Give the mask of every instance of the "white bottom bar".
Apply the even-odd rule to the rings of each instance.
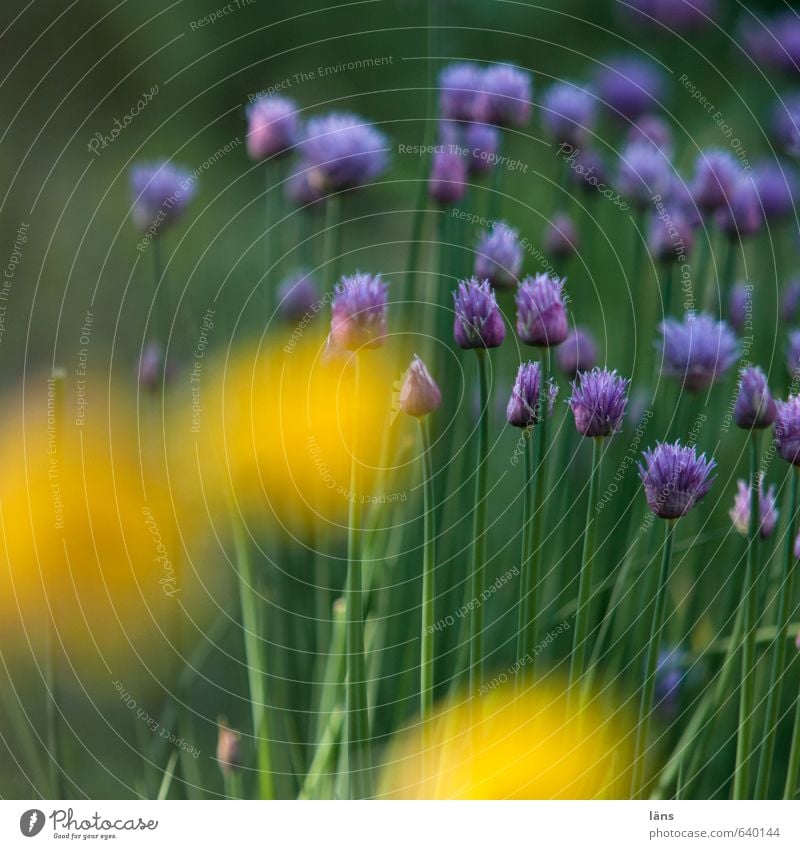
[[[659,803],[622,801],[494,802],[323,802],[78,801],[55,803],[32,801],[0,801],[0,847],[85,843],[178,848],[182,846],[240,849],[247,847],[314,847],[318,849],[429,849],[434,846],[461,849],[505,849],[509,847],[604,847],[640,849],[647,846],[698,847],[800,847],[800,802],[729,802],[688,801]]]

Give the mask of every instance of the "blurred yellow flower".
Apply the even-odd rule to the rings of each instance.
[[[235,352],[227,362],[219,363],[200,390],[201,416],[177,416],[174,438],[179,441],[191,436],[196,441],[198,484],[209,500],[228,494],[243,513],[266,520],[272,517],[294,529],[315,527],[317,533],[343,532],[350,498],[360,498],[366,503],[378,496],[373,490],[389,448],[393,374],[385,351],[369,351],[358,358],[358,393],[356,397],[355,361],[350,354],[327,355],[324,337],[302,338],[291,346],[256,349],[251,346]],[[388,500],[405,500],[397,475],[393,475],[389,491],[380,493]],[[359,491],[350,491],[351,459],[354,452],[359,463]]]
[[[565,695],[553,688],[540,686],[516,696],[512,687],[502,687],[478,699],[451,702],[440,709],[427,727],[416,726],[404,732],[390,748],[384,768],[381,795],[393,798],[432,799],[566,799],[625,798],[628,789],[625,777],[630,765],[630,753],[621,721],[602,709],[587,709],[580,720],[568,713]]]
[[[64,376],[57,380],[40,376],[29,381],[16,403],[6,400],[0,428],[0,535],[3,566],[0,570],[0,626],[37,645],[51,623],[71,660],[91,655],[100,670],[99,655],[109,662],[126,643],[153,644],[162,655],[165,636],[170,637],[169,614],[188,597],[181,565],[184,558],[176,517],[180,499],[169,481],[163,453],[152,446],[151,436],[131,405],[121,395],[110,395],[106,384],[82,382],[78,398],[74,381]]]

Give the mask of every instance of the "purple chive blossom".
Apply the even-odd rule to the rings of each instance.
[[[779,455],[789,463],[800,466],[800,395],[790,395],[786,402],[777,402],[777,416],[773,428],[774,439]]]
[[[509,64],[494,64],[484,69],[481,80],[481,90],[476,103],[476,119],[485,123],[505,127],[521,127],[529,122],[532,111],[532,83],[530,73]]]
[[[773,532],[776,526],[779,514],[777,506],[776,490],[774,485],[770,486],[765,493],[763,489],[763,473],[760,473],[758,484],[759,512],[759,532],[762,539],[768,538]],[[751,488],[748,483],[742,480],[737,480],[737,490],[733,505],[729,511],[729,515],[737,532],[744,536],[748,536],[750,524],[751,496]]]
[[[468,169],[470,174],[483,174],[495,167],[500,140],[500,132],[496,127],[476,122],[465,125],[465,146],[468,152]]]
[[[726,373],[735,362],[739,353],[738,343],[732,331],[725,322],[715,320],[707,314],[694,315],[688,312],[682,321],[670,318],[658,325],[662,338],[659,345],[662,355],[662,371],[665,376],[680,379],[689,392],[699,392],[708,389],[715,381]]]
[[[729,320],[731,325],[737,333],[741,334],[743,332],[747,322],[748,316],[752,311],[752,286],[746,283],[741,282],[734,285],[731,290],[729,305]]]
[[[476,102],[480,92],[483,76],[483,72],[477,64],[470,62],[459,62],[446,66],[441,72],[439,78],[440,102],[440,117],[447,119],[459,121],[473,121],[476,116]]]
[[[380,275],[371,275],[358,272],[351,277],[344,276],[336,287],[332,307],[331,337],[339,348],[354,351],[364,348],[374,348],[383,345],[387,332],[387,285],[381,281]]]
[[[324,196],[324,192],[316,185],[312,185],[310,178],[312,172],[311,165],[301,160],[292,169],[285,183],[284,193],[287,200],[296,206],[301,207],[307,206],[321,200]]]
[[[542,347],[550,347],[560,345],[568,336],[568,323],[563,289],[565,280],[546,274],[538,274],[533,277],[526,277],[518,288],[515,298],[517,310],[517,334],[523,343]]]
[[[455,306],[454,331],[455,342],[462,348],[493,348],[501,345],[505,337],[505,327],[494,294],[487,279],[480,282],[474,277],[469,280],[460,282],[457,290],[453,293]]]
[[[739,33],[747,52],[755,62],[766,67],[796,75],[800,70],[800,19],[795,11],[787,10],[760,19],[751,13],[743,18]]]
[[[619,163],[618,186],[620,193],[640,208],[645,208],[655,195],[662,195],[667,192],[670,182],[670,164],[664,153],[647,142],[639,142],[626,146],[621,154]]]
[[[551,139],[557,143],[564,143],[579,147],[584,146],[596,124],[596,98],[590,89],[565,81],[558,81],[551,86],[543,96],[541,118],[545,130]]]
[[[309,182],[320,191],[327,193],[353,188],[376,179],[386,169],[388,141],[384,134],[358,116],[342,113],[333,113],[326,116],[312,119],[308,122],[304,139],[300,145],[302,156],[310,167]]]
[[[643,452],[644,463],[638,463],[639,471],[649,508],[656,516],[666,519],[675,519],[684,516],[708,493],[714,480],[711,474],[716,465],[714,460],[708,460],[704,454],[698,455],[694,446],[682,446],[677,440],[674,444],[658,443],[654,449]]]
[[[604,102],[607,108],[619,118],[635,121],[643,115],[658,108],[663,97],[665,89],[663,73],[654,62],[636,57],[622,57],[609,60],[608,64],[601,67],[595,76],[595,86],[600,100]]]
[[[305,271],[299,271],[290,275],[283,281],[278,290],[278,309],[282,317],[290,322],[298,321],[308,314],[314,312],[319,300],[318,290],[310,274]]]
[[[702,222],[701,213],[692,195],[691,188],[679,174],[673,171],[670,175],[669,186],[665,198],[665,206],[669,212],[676,215],[680,214],[693,229],[697,229]]]
[[[787,284],[781,297],[781,317],[784,322],[788,324],[794,324],[798,317],[798,311],[800,308],[800,279],[794,279]]]
[[[691,253],[694,246],[694,230],[680,210],[673,213],[668,212],[654,216],[651,220],[648,238],[648,244],[650,253],[657,262],[668,264],[668,263],[685,262],[687,256]]]
[[[597,346],[593,335],[587,330],[577,326],[557,349],[556,358],[557,364],[562,373],[571,380],[575,380],[581,372],[589,372],[595,368],[598,359]]]
[[[506,416],[509,425],[520,428],[527,428],[539,423],[542,418],[542,404],[541,367],[538,362],[529,362],[520,365],[507,407]],[[546,388],[548,414],[552,413],[554,402],[558,392],[558,386],[551,381]]]
[[[794,330],[789,333],[786,351],[786,364],[788,373],[793,380],[796,377],[800,376],[800,330]]]
[[[585,437],[603,437],[612,435],[620,430],[625,413],[627,402],[627,392],[630,381],[619,376],[616,371],[593,369],[592,371],[581,373],[578,380],[572,383],[572,395],[568,401],[578,432]]]
[[[766,67],[775,67],[774,61],[777,45],[775,38],[767,28],[765,24],[749,15],[745,15],[740,18],[737,28],[738,40],[744,51],[756,65]]]
[[[773,130],[777,146],[786,153],[793,156],[800,154],[800,94],[794,93],[778,100],[774,107],[773,120]]]
[[[700,153],[696,159],[694,177],[691,186],[691,192],[697,206],[707,212],[713,211],[727,204],[741,170],[740,166],[734,156],[727,151],[714,148]]]
[[[474,273],[480,279],[487,279],[492,286],[499,289],[511,289],[517,284],[523,261],[523,250],[519,240],[518,232],[503,222],[496,222],[491,229],[481,234],[475,252]]]
[[[622,19],[641,27],[653,29],[664,35],[664,28],[681,33],[701,30],[708,27],[715,21],[718,14],[717,0],[617,0],[617,9]]]
[[[260,161],[284,153],[296,143],[300,135],[300,123],[295,102],[288,98],[277,95],[258,97],[247,109],[248,126],[246,143],[248,154],[253,161]]]
[[[667,122],[658,115],[643,115],[630,129],[627,134],[627,143],[647,142],[664,151],[671,151],[673,147],[673,134]]]
[[[606,186],[609,181],[608,169],[600,153],[590,149],[577,150],[568,145],[562,146],[560,152],[569,167],[569,179],[576,187],[588,193],[597,191],[598,186]]]
[[[555,259],[563,260],[569,258],[579,250],[579,238],[577,230],[571,217],[564,213],[557,213],[549,223],[545,229],[543,240],[545,252]]]
[[[443,206],[453,205],[461,201],[466,194],[467,166],[466,158],[457,146],[449,144],[441,144],[434,154],[428,188],[428,192],[431,199]]]
[[[754,168],[754,179],[764,218],[768,221],[778,221],[787,217],[793,212],[797,185],[796,172],[791,168],[775,160],[767,160],[757,164]]]
[[[718,227],[731,239],[742,239],[758,232],[763,222],[763,216],[760,200],[752,174],[742,173],[737,179],[727,203],[716,211],[715,219]]]
[[[143,232],[150,230],[154,235],[179,219],[195,193],[195,184],[189,172],[166,161],[153,162],[132,167],[130,178],[133,201],[133,218],[136,228]]]
[[[777,408],[770,392],[765,374],[759,367],[753,366],[742,370],[740,377],[739,392],[735,403],[733,415],[736,423],[739,427],[749,429],[763,429],[773,424],[777,414]]]
[[[439,388],[423,362],[418,356],[414,355],[412,362],[405,375],[402,384],[399,397],[399,405],[401,410],[412,417],[422,417],[438,409],[442,400]]]

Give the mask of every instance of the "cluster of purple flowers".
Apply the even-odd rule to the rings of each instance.
[[[800,73],[800,19],[794,10],[788,9],[770,16],[759,17],[751,11],[742,16],[739,29],[739,36],[746,52],[759,67],[772,69],[792,74]]]
[[[686,313],[682,321],[667,319],[660,324],[661,339],[658,346],[662,357],[662,371],[666,376],[678,379],[689,392],[699,392],[709,389],[715,381],[730,369],[739,356],[739,344],[734,334],[725,322],[714,320],[710,315]]]
[[[357,272],[353,275],[343,277],[337,285],[332,305],[331,339],[339,348],[350,351],[379,347],[384,343],[387,333],[387,285],[382,282],[380,274],[374,275]]]
[[[699,31],[708,28],[718,19],[720,10],[717,0],[616,0],[617,11],[622,20],[638,27],[657,30],[661,35],[667,30],[683,33]]]
[[[188,171],[167,161],[138,164],[132,168],[130,176],[131,189],[133,197],[133,218],[135,226],[142,232],[151,232],[154,236],[178,221],[195,194],[196,184]]]
[[[532,111],[532,83],[530,74],[512,65],[503,63],[484,66],[471,62],[460,62],[448,66],[442,70],[439,80],[440,104],[440,114],[442,118],[462,122],[475,122],[503,127],[523,127],[530,119]]]
[[[261,161],[295,152],[297,158],[286,186],[286,194],[290,201],[299,204],[310,203],[328,194],[352,189],[374,181],[384,172],[388,162],[388,139],[375,126],[356,115],[340,112],[312,118],[303,125],[296,102],[277,94],[257,98],[248,108],[247,150],[252,160]]]
[[[520,244],[518,231],[512,228],[504,222],[496,222],[491,229],[481,234],[475,252],[474,274],[479,279],[486,279],[495,289],[511,289],[518,283],[523,261],[523,250]]]
[[[439,141],[434,150],[428,187],[429,197],[440,205],[453,205],[464,198],[470,174],[477,177],[490,171],[496,166],[502,128],[524,126],[530,119],[532,108],[532,83],[530,74],[514,66],[503,64],[483,66],[473,62],[456,62],[444,68],[439,76]]]

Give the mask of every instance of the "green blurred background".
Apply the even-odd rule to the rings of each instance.
[[[276,285],[278,275],[263,280],[263,168],[248,161],[244,141],[247,95],[289,80],[283,92],[299,101],[304,117],[334,109],[352,110],[377,123],[392,141],[394,152],[384,183],[351,199],[343,243],[343,271],[358,267],[384,272],[400,298],[419,164],[417,157],[397,154],[397,145],[422,141],[429,63],[425,3],[420,0],[370,0],[348,3],[235,1],[215,23],[196,23],[226,6],[221,2],[109,2],[52,2],[4,3],[0,15],[4,75],[0,90],[0,169],[3,185],[0,225],[5,255],[11,254],[17,229],[25,223],[28,236],[13,284],[0,351],[0,376],[9,406],[18,403],[22,376],[74,361],[87,308],[95,314],[90,365],[93,377],[131,388],[153,298],[149,257],[140,257],[130,216],[129,168],[138,160],[165,157],[202,171],[194,204],[167,238],[168,275],[181,296],[176,328],[193,328],[221,286],[221,309],[211,344],[223,356],[227,345],[271,333],[272,321],[254,308],[253,291]],[[780,9],[785,3],[724,3],[727,29],[685,39],[641,34],[618,23],[611,0],[566,0],[535,3],[486,0],[441,0],[437,3],[441,30],[435,65],[457,58],[514,62],[534,73],[534,101],[554,78],[587,80],[606,57],[623,52],[645,52],[664,64],[672,83],[663,107],[676,132],[675,164],[685,177],[700,147],[726,145],[718,127],[676,79],[686,73],[733,126],[751,161],[772,152],[767,115],[777,92],[792,91],[791,81],[762,75],[729,36],[742,9]],[[567,268],[574,317],[597,333],[605,361],[627,375],[650,337],[637,335],[627,276],[634,230],[631,218],[608,204],[595,204],[581,222],[585,252]],[[67,708],[85,745],[69,747],[82,792],[91,797],[132,795],[138,759],[124,740],[132,738],[130,714],[104,680],[95,693],[68,692]],[[536,246],[552,209],[558,163],[535,118],[529,129],[511,134],[507,153],[528,165],[527,172],[507,179],[503,215]],[[205,759],[214,752],[216,714],[232,710],[217,681],[236,694],[246,691],[243,671],[226,660],[225,652],[239,653],[239,633],[231,629],[213,636],[206,681],[193,693],[204,714],[192,732]],[[13,761],[13,734],[5,724],[0,752],[0,794],[29,797],[31,790]],[[25,654],[6,644],[1,653],[35,718],[42,710],[36,679],[25,675]],[[725,565],[741,555],[737,538],[717,550],[723,530],[712,532],[708,553],[718,558],[719,570],[705,577],[704,591],[710,599],[726,580]],[[513,622],[501,614],[513,594],[510,586],[493,600],[500,649],[492,664],[502,668],[513,654]],[[711,526],[726,529],[727,494],[741,462],[739,441],[731,440]],[[154,85],[159,92],[114,142],[96,155],[86,147],[97,133],[107,134]],[[285,271],[310,258],[294,248],[300,225],[292,219],[276,235]],[[773,331],[755,340],[762,366],[782,375],[782,342]],[[748,275],[775,278],[766,241],[747,248]],[[496,361],[499,398],[507,394],[518,353],[509,344]],[[382,57],[381,66],[297,80],[324,66]],[[604,123],[596,144],[610,159],[619,148],[624,130]],[[516,554],[516,544],[492,565],[493,573],[503,574]],[[502,524],[493,529],[490,546],[502,549],[510,534]],[[711,638],[715,628],[698,618],[695,639]],[[107,727],[83,707],[88,696],[107,719]],[[507,432],[497,450],[507,459],[516,436]],[[707,427],[699,442],[713,448],[717,440]],[[147,681],[143,670],[129,669],[130,681]],[[333,284],[320,269],[316,276],[325,290]],[[421,264],[431,268],[435,259],[424,250]],[[244,705],[233,722],[247,724]],[[774,317],[765,311],[764,326],[775,327]]]

